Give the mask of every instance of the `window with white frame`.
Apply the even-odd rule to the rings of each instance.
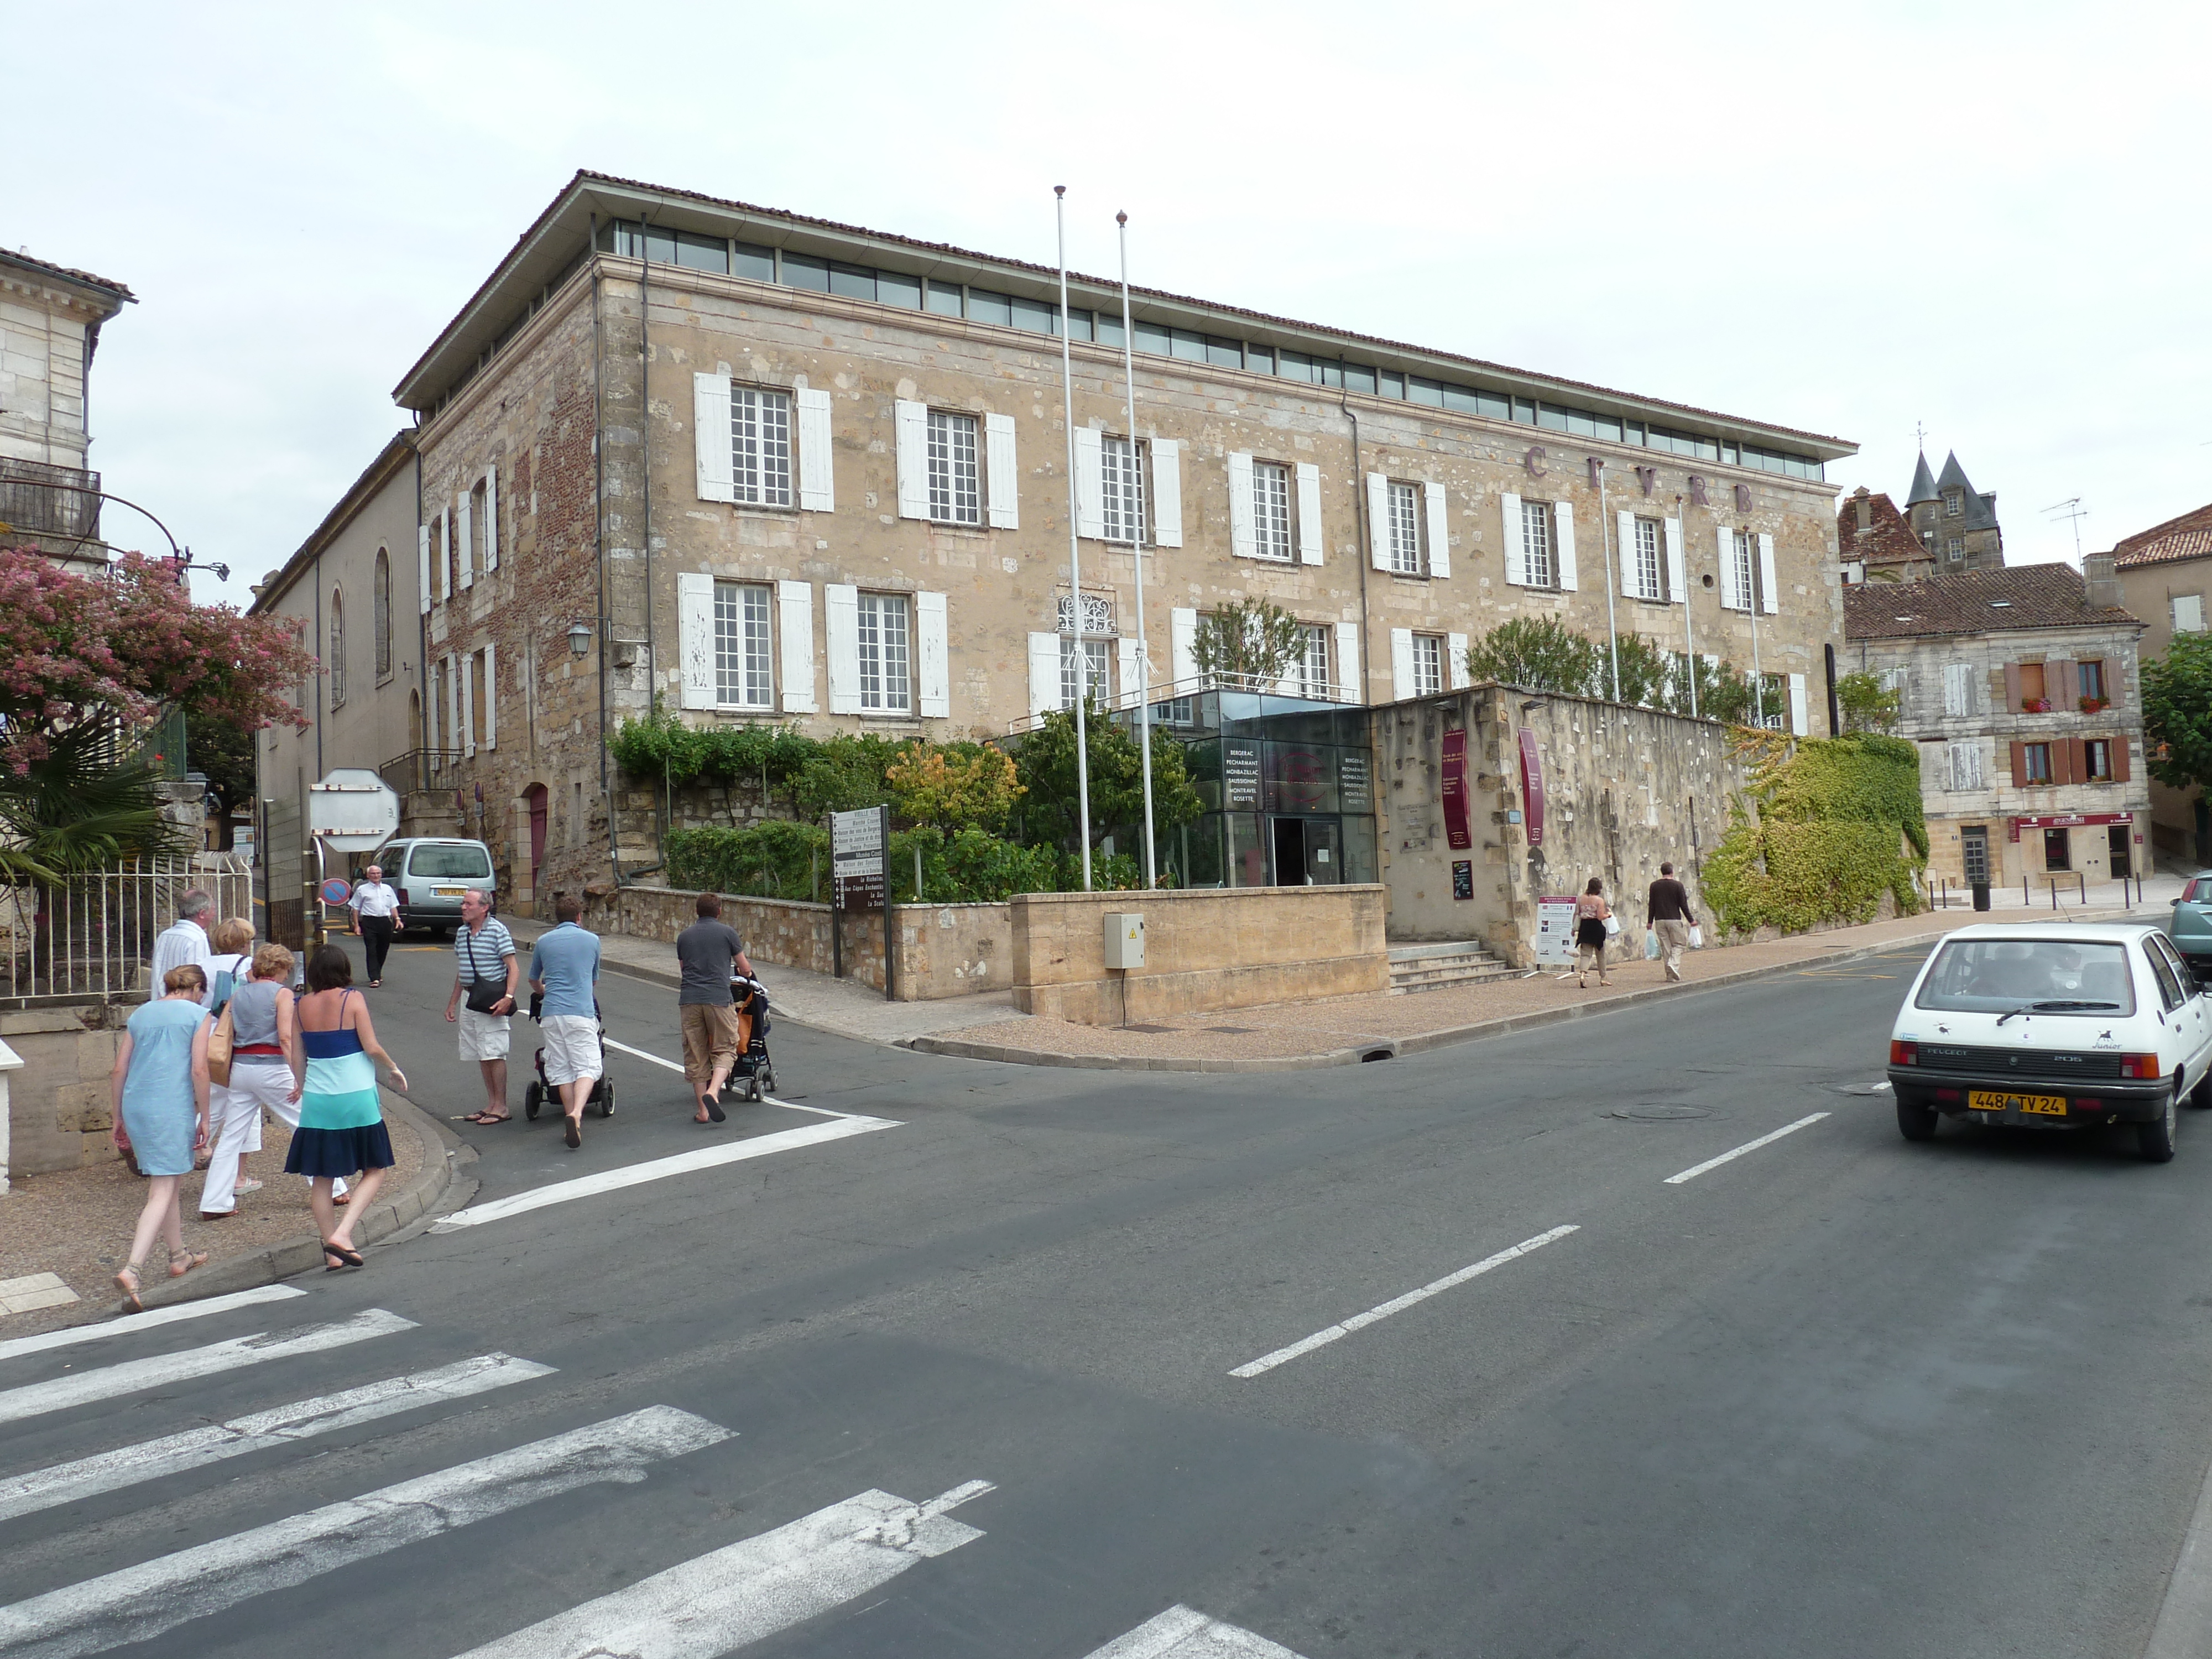
[[[910,712],[912,706],[910,668],[908,599],[904,595],[861,592],[857,600],[857,637],[861,709],[865,712]]]
[[[1442,635],[1416,634],[1413,639],[1413,691],[1416,696],[1440,694],[1444,690],[1444,662],[1446,642]]]
[[[1550,503],[1523,500],[1522,503],[1522,529],[1528,585],[1539,587],[1556,586],[1556,569]]]
[[[1749,611],[1757,609],[1758,599],[1756,586],[1756,539],[1752,532],[1738,530],[1732,535],[1732,554],[1735,580],[1734,590],[1740,601],[1735,608]]]
[[[1964,549],[1963,538],[1954,536],[1948,538],[1947,545],[1947,556],[1951,562],[1960,562],[1964,557]]]
[[[1419,488],[1413,483],[1392,481],[1388,484],[1388,527],[1389,562],[1392,574],[1419,576],[1423,571],[1419,539],[1421,515]]]
[[[1633,571],[1637,598],[1658,602],[1665,598],[1662,574],[1663,567],[1662,525],[1657,519],[1638,518],[1633,520],[1633,545],[1628,551]]]
[[[1301,695],[1310,699],[1325,700],[1332,696],[1331,654],[1334,628],[1329,624],[1304,624],[1303,647],[1297,668]]]
[[[1947,717],[1969,716],[1975,713],[1973,667],[1969,662],[1946,663],[1943,669],[1944,712]]]
[[[2198,594],[2172,595],[2171,601],[2173,632],[2203,632],[2203,607],[2202,596]]]
[[[718,580],[714,586],[714,669],[717,702],[720,706],[767,709],[773,707],[770,606],[770,590],[767,586]]]
[[[1060,708],[1073,710],[1079,698],[1086,693],[1101,706],[1110,702],[1111,696],[1109,677],[1109,641],[1090,637],[1081,641],[1082,653],[1077,652],[1078,641],[1069,634],[1060,635]],[[1085,684],[1079,684],[1078,665],[1079,658],[1088,665]]]
[[[1252,466],[1254,544],[1255,556],[1286,562],[1292,557],[1291,537],[1291,467],[1282,464],[1255,460]]]
[[[738,503],[779,507],[792,506],[791,398],[785,392],[733,385],[731,393],[732,462],[732,499]]]
[[[1953,791],[1974,790],[1983,787],[1983,780],[1980,744],[1973,741],[1954,741],[1948,745],[1948,787]]]
[[[1143,475],[1143,445],[1127,437],[1103,436],[1099,442],[1103,537],[1107,541],[1140,544],[1145,535],[1146,504]]]
[[[930,518],[934,521],[960,525],[978,525],[981,520],[976,418],[973,416],[932,409],[927,417],[927,464]]]

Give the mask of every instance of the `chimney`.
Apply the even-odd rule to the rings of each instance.
[[[1858,532],[1864,533],[1869,532],[1872,527],[1870,492],[1866,486],[1862,485],[1854,493]]]
[[[2116,572],[2114,554],[2108,552],[2084,556],[2085,605],[2092,609],[2123,607],[2124,602],[2121,585]]]

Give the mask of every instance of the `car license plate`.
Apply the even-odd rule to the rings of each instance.
[[[2065,1097],[2033,1095],[2022,1095],[1983,1091],[1970,1091],[1968,1097],[1969,1109],[1977,1110],[2002,1111],[2016,1109],[2027,1114],[2064,1116],[2067,1109]]]
[[[434,896],[441,897],[459,897],[464,896],[466,890],[459,886],[439,886],[433,889]]]

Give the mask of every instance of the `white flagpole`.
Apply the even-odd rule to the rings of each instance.
[[[1065,185],[1054,186],[1059,252],[1060,312],[1060,325],[1063,359],[1064,425],[1066,429],[1071,564],[1071,606],[1078,693],[1074,707],[1083,883],[1083,891],[1092,891],[1092,864],[1090,843],[1086,714],[1090,683],[1089,659],[1084,630],[1083,599],[1080,579],[1075,446],[1073,410],[1072,354],[1070,349],[1064,223]]]
[[[1139,705],[1143,792],[1146,889],[1157,888],[1157,877],[1150,724],[1150,674],[1144,587],[1145,516],[1140,514],[1133,535],[1139,653],[1138,668],[1141,700]],[[1124,210],[1116,216],[1120,243],[1127,441],[1131,477],[1141,480],[1134,407],[1132,325],[1127,269],[1126,228],[1128,216]]]

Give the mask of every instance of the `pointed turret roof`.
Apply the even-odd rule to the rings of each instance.
[[[1938,500],[1937,491],[1923,452],[1919,458],[1905,505],[1906,511],[1921,502]]]
[[[1947,461],[1937,482],[1936,491],[1942,495],[1956,489],[1963,495],[1962,512],[1963,529],[1979,530],[1996,527],[1997,522],[1994,507],[1994,495],[1984,495],[1975,490],[1953,450],[1947,456]]]

